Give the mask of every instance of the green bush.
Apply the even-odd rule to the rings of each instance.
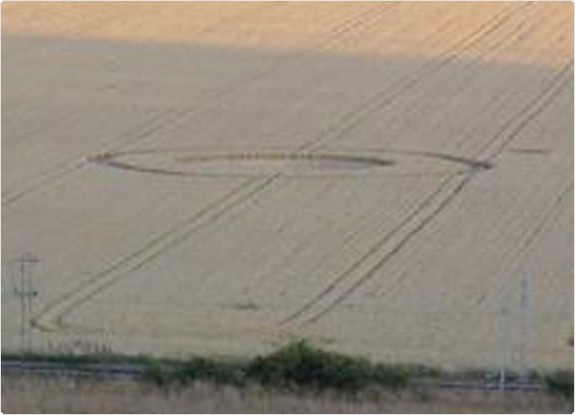
[[[210,360],[202,358],[193,358],[189,360],[175,364],[151,364],[147,366],[144,374],[144,378],[162,386],[170,384],[177,384],[184,385],[201,380],[208,380],[221,384],[240,385],[244,383],[245,379],[245,364],[240,362],[229,362]]]
[[[246,374],[248,378],[256,380],[262,384],[286,388],[301,387],[310,387],[316,389],[324,389],[328,388],[351,391],[356,391],[368,385],[373,384],[394,388],[398,388],[406,386],[409,376],[408,372],[400,368],[382,365],[373,365],[365,359],[348,357],[340,354],[327,352],[311,347],[306,341],[300,341],[289,345],[268,356],[255,358],[248,366]]]
[[[547,387],[550,392],[557,393],[561,395],[565,398],[569,400],[573,401],[574,395],[574,374],[572,370],[559,370],[544,376],[544,380]]]
[[[413,376],[422,377],[435,377],[440,375],[439,371],[422,366],[373,364],[366,359],[350,357],[337,353],[329,352],[313,347],[305,341],[297,341],[269,355],[257,357],[252,360],[225,360],[194,357],[185,361],[153,358],[145,356],[95,355],[25,355],[24,359],[61,363],[73,367],[80,367],[94,363],[131,363],[144,369],[143,378],[164,387],[172,385],[182,386],[201,380],[211,381],[215,383],[240,386],[249,382],[286,389],[332,389],[349,392],[355,392],[368,386],[397,389],[406,387]],[[10,355],[2,354],[7,359]],[[21,354],[15,358],[23,358]]]
[[[195,358],[184,363],[178,371],[178,377],[184,382],[192,380],[210,380],[218,383],[239,385],[243,383],[245,379],[244,368],[245,364],[241,363],[208,360],[203,358]]]

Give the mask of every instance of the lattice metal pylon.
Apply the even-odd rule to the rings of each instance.
[[[38,292],[35,288],[33,282],[33,274],[31,268],[40,262],[40,259],[29,253],[24,253],[14,260],[18,266],[19,278],[19,283],[15,284],[14,292],[20,299],[20,347],[22,353],[28,352],[32,350],[32,327],[29,320],[33,312],[33,300],[38,296]]]

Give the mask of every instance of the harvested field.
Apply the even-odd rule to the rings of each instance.
[[[540,368],[573,368],[573,185],[573,3],[162,3],[3,3],[2,8],[2,174],[2,254],[4,263],[23,252],[33,252],[43,260],[33,282],[40,294],[34,302],[35,347],[56,350],[105,347],[120,352],[184,355],[189,353],[248,354],[267,352],[293,338],[305,337],[324,347],[386,361],[408,361],[452,367],[520,365],[522,343],[530,366]],[[12,293],[19,276],[6,264],[2,276],[2,348],[12,350],[19,348],[20,300]]]

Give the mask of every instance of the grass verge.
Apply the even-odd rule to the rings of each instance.
[[[286,346],[271,354],[250,359],[234,359],[193,357],[185,360],[159,358],[142,355],[130,356],[110,354],[94,355],[59,355],[2,353],[2,359],[13,360],[54,363],[75,369],[80,369],[103,364],[131,365],[140,369],[141,376],[146,380],[162,387],[177,386],[184,386],[202,381],[225,385],[240,386],[256,384],[277,389],[295,391],[299,390],[312,391],[330,390],[353,393],[372,387],[397,391],[427,381],[438,386],[442,379],[469,380],[488,379],[494,373],[483,370],[478,370],[471,373],[448,373],[436,368],[420,365],[391,364],[375,363],[363,358],[353,357],[316,348],[305,341],[297,341]],[[563,370],[553,372],[539,373],[533,372],[530,376],[531,380],[544,384],[548,392],[561,395],[565,399],[573,403],[573,370]],[[508,373],[508,379],[514,379],[514,374]]]
[[[305,341],[297,341],[271,354],[244,361],[213,361],[202,358],[193,358],[178,365],[160,364],[149,366],[145,374],[147,379],[164,386],[175,384],[183,385],[198,381],[212,381],[223,384],[242,385],[253,383],[284,390],[333,390],[349,392],[355,392],[370,386],[374,386],[397,390],[407,387],[413,377],[439,377],[441,371],[423,366],[375,364],[366,359],[351,357],[315,348]]]

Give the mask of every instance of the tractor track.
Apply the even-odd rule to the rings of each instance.
[[[45,307],[36,317],[38,327],[48,327],[47,320],[52,322],[52,327],[64,327],[63,317],[81,306],[129,272],[139,269],[172,247],[181,243],[194,233],[197,228],[189,225],[199,220],[199,226],[204,223],[201,219],[201,215],[209,215],[209,210],[217,208],[215,218],[208,222],[221,218],[226,213],[252,197],[258,196],[280,177],[280,173],[260,183],[261,179],[252,179],[242,183],[222,198],[223,208],[220,203],[202,211],[199,217],[195,215],[182,221],[188,226],[185,232],[176,232],[174,228],[153,239],[143,248],[125,258],[119,260],[116,264],[104,271],[95,275],[79,288],[65,294],[54,302]],[[433,74],[455,59],[461,53],[501,26],[518,11],[510,7],[490,21],[459,42],[450,55],[440,61],[425,65],[420,69],[414,79],[409,80],[406,85],[403,81],[390,98],[388,90],[377,93],[340,120],[335,128],[329,128],[314,139],[299,147],[296,151],[309,151],[323,145],[328,141],[338,138],[354,128],[367,117],[392,102],[423,79],[425,75]],[[173,123],[193,110],[185,110],[162,121],[155,129],[159,129],[168,123]],[[250,76],[250,84],[267,74],[272,73],[281,61],[255,75]],[[129,263],[134,263],[124,271],[118,271]],[[226,204],[229,197],[235,201],[230,205]],[[466,177],[462,182],[461,188],[468,182]],[[153,132],[149,132],[139,139],[148,137]],[[246,83],[239,85],[235,87],[241,89]],[[456,188],[456,194],[460,191],[459,184]],[[229,90],[217,99],[229,94]],[[150,251],[154,248],[162,246],[156,251]],[[234,197],[237,191],[241,196]],[[254,189],[249,188],[253,185]]]
[[[19,201],[23,198],[59,181],[72,174],[81,170],[85,164],[84,160],[80,161],[75,156],[74,160],[61,163],[54,167],[43,171],[37,175],[38,179],[32,179],[30,184],[24,185],[19,189],[5,192],[2,196],[2,206],[6,207]],[[128,138],[123,138],[126,134],[105,141],[95,152],[102,153],[111,152],[144,139],[168,125],[173,124],[187,115],[205,110],[206,105],[190,109],[186,109],[176,112],[165,112],[158,115],[155,120],[144,126],[137,128],[135,133],[127,134]],[[511,6],[497,17],[494,24],[485,23],[477,30],[462,40],[452,51],[448,51],[449,56],[438,63],[422,66],[421,72],[425,72],[428,66],[437,70],[454,59],[462,52],[499,27],[515,13],[514,6]],[[211,97],[210,104],[217,102],[227,96],[255,83],[267,75],[272,74],[283,68],[281,57],[274,60],[264,69],[254,74],[250,73],[234,81],[231,86],[222,85],[222,89]],[[350,118],[359,117],[355,122],[351,121],[347,128],[339,132],[341,136],[354,127],[363,119],[361,113],[366,111],[382,97],[377,94],[352,113],[345,116],[343,122]],[[333,42],[350,31],[355,25],[367,12],[361,12],[354,18],[350,18],[334,29],[334,35],[326,38],[325,43]],[[395,6],[391,4],[380,8],[373,16],[378,16]],[[422,74],[418,74],[412,82],[399,91],[403,92],[420,80]],[[401,94],[396,93],[392,100]],[[114,143],[112,147],[107,146]]]
[[[40,310],[37,314],[35,325],[44,330],[52,330],[59,326],[63,326],[63,316],[75,308],[89,300],[128,273],[135,271],[153,260],[172,247],[187,239],[190,234],[221,216],[237,204],[248,198],[254,193],[267,186],[272,180],[268,179],[256,179],[245,182],[220,198],[151,240],[144,246],[121,259],[101,272],[94,275],[77,287],[60,296],[57,301]]]
[[[506,256],[504,263],[503,268],[511,271],[507,275],[523,275],[521,264],[522,259],[526,258],[526,254],[531,250],[533,246],[549,227],[553,225],[560,217],[566,196],[573,193],[573,182],[571,181],[569,185],[562,189],[558,196],[554,199],[550,206],[541,214],[531,231],[527,232],[526,236],[520,241],[519,248]],[[466,303],[470,304],[470,307],[480,307],[483,303],[488,293],[484,292],[479,293],[467,294]],[[503,284],[509,284],[508,280],[501,283]]]
[[[163,111],[144,126],[138,128],[133,132],[105,140],[101,146],[93,151],[99,153],[113,152],[146,138],[168,125],[174,124],[187,115],[195,113],[200,113],[222,99],[261,80],[264,76],[272,74],[282,69],[283,58],[279,57],[275,59],[263,69],[254,73],[248,72],[245,76],[233,81],[231,85],[222,84],[221,89],[214,94],[211,90],[205,95],[213,95],[209,100],[207,106],[205,103],[198,107],[190,108],[175,112]],[[38,173],[29,183],[15,190],[3,192],[2,197],[2,206],[7,207],[27,196],[58,182],[69,175],[80,171],[85,165],[84,157],[82,156],[59,164],[51,168]],[[376,17],[393,6],[389,6],[372,8],[366,11],[358,13],[354,18],[347,19],[334,29],[334,34],[325,40],[326,45],[350,31],[350,24],[354,25],[369,12]],[[377,13],[372,12],[377,9]]]
[[[32,320],[32,324],[43,330],[53,330],[64,325],[62,316],[82,304],[115,282],[126,273],[136,270],[157,257],[166,250],[175,245],[181,243],[194,232],[187,229],[190,225],[220,205],[251,185],[262,180],[261,178],[252,178],[242,182],[239,186],[233,189],[215,204],[203,209],[200,213],[185,219],[169,230],[154,238],[141,249],[121,259],[105,270],[96,274],[80,286],[66,293],[40,310]],[[192,111],[186,110],[160,121],[158,125],[147,129],[136,137],[127,140],[111,149],[103,150],[104,153],[111,152],[127,144],[147,137],[167,124],[173,122],[175,118],[179,119]],[[277,59],[269,66],[255,75],[251,75],[247,81],[240,84],[240,88],[257,81],[266,74],[272,73],[280,67],[281,59]],[[254,194],[270,185],[279,175],[265,179],[261,185],[257,186],[255,192],[248,191],[246,200]],[[35,186],[7,200],[12,203],[24,196],[39,189],[39,186]],[[117,275],[117,270],[130,262],[137,263],[128,270]],[[160,244],[166,245],[158,252],[147,254],[149,250]],[[84,162],[72,170],[68,170],[63,174],[58,175],[56,179],[61,178],[66,174],[79,169],[83,166]],[[183,226],[185,230],[180,237],[174,237]],[[224,90],[218,98],[222,98],[228,95],[229,90]],[[55,178],[51,180],[42,182],[42,186],[52,182]],[[53,317],[47,318],[53,315],[56,310],[63,310]],[[81,300],[74,300],[75,295],[81,295]],[[244,200],[243,196],[239,196],[238,202]]]
[[[409,216],[374,245],[357,261],[323,290],[294,312],[279,322],[280,325],[292,324],[299,319],[301,324],[315,323],[353,293],[366,282],[374,277],[376,273],[436,217],[453,201],[472,180],[476,172],[471,172],[461,179],[451,177],[443,181],[439,187],[418,206]],[[479,159],[491,163],[521,131],[541,113],[557,96],[571,79],[569,75],[572,70],[573,62],[570,62],[565,68],[554,77],[546,88],[525,106],[484,146],[480,150],[472,159]],[[389,251],[346,287],[342,289],[340,287],[349,277],[367,261],[377,255],[381,248],[391,243]],[[413,227],[403,235],[399,236],[399,240],[395,243],[390,242],[394,236],[402,232],[407,227]],[[322,303],[328,303],[322,307]]]

